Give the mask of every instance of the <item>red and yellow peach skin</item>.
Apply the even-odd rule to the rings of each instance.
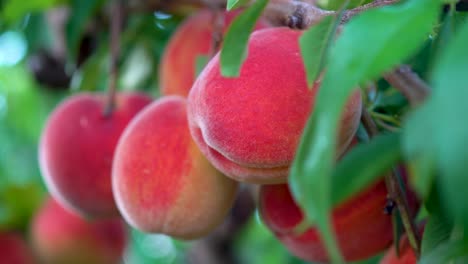
[[[226,78],[221,76],[219,55],[215,56],[201,73],[191,90],[188,100],[189,125],[193,136],[202,151],[217,169],[236,180],[264,184],[286,182],[289,168],[307,120],[312,112],[316,95],[320,85],[317,81],[310,90],[307,85],[305,71],[298,42],[301,32],[285,28],[270,28],[257,31],[252,34],[248,46],[248,55],[238,78]],[[339,140],[340,153],[347,147],[358,126],[361,113],[361,98],[359,90],[351,96],[343,112]]]
[[[159,70],[160,84],[161,90],[163,95],[180,95],[186,97],[196,78],[196,65],[197,57],[202,56],[210,56],[211,50],[213,45],[212,37],[214,29],[214,19],[213,12],[207,9],[203,9],[195,13],[183,22],[172,36],[165,49],[162,57]],[[223,28],[223,32],[226,32],[228,27],[234,19],[239,13],[239,11],[224,12],[225,19]],[[260,20],[257,24],[256,29],[268,27],[265,21]]]
[[[122,132],[132,118],[145,106],[151,102],[150,98],[142,94],[134,93],[117,94],[115,107],[110,116],[104,116],[104,110],[106,103],[106,95],[100,94],[82,93],[70,97],[59,105],[50,116],[42,133],[39,150],[39,158],[42,175],[51,194],[66,207],[86,216],[97,217],[119,215],[114,202],[111,185],[111,166],[115,147]]]
[[[191,138],[188,127],[186,112],[186,100],[179,96],[167,96],[156,101],[145,109],[133,120],[125,131],[117,146],[113,169],[113,188],[116,201],[121,213],[129,224],[145,232],[162,233],[178,238],[187,239],[197,238],[207,234],[222,221],[233,204],[238,184],[220,173],[207,161]]]

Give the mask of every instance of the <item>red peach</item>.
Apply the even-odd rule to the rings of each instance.
[[[14,264],[31,264],[35,263],[33,259],[32,255],[28,247],[24,241],[19,235],[9,232],[0,233],[0,243],[1,263]]]
[[[39,211],[33,220],[31,229],[33,244],[38,256],[44,263],[51,264],[114,264],[120,262],[126,245],[126,231],[125,226],[122,220],[117,218],[111,219],[92,221],[88,221],[78,216],[71,213],[65,209],[53,199],[49,199]]]
[[[389,247],[393,239],[392,217],[384,213],[384,209],[387,204],[387,191],[384,181],[380,181],[365,189],[333,209],[332,214],[332,222],[339,247],[346,261],[355,261],[364,259],[374,255]],[[301,233],[297,226],[303,224],[304,217],[303,213],[292,197],[287,184],[262,186],[260,190],[259,209],[263,221],[282,243],[295,255],[308,261],[317,262],[328,262],[327,252],[315,227],[310,227]],[[420,205],[412,191],[406,193],[411,212],[415,212]],[[406,181],[405,169],[399,168],[402,178]]]
[[[51,114],[43,131],[39,149],[40,168],[48,188],[54,197],[65,206],[83,215],[95,217],[118,215],[118,211],[114,202],[111,185],[111,165],[116,144],[122,132],[131,119],[145,106],[151,102],[150,98],[142,94],[132,93],[123,93],[117,95],[114,111],[108,117],[103,114],[106,102],[106,96],[102,94],[83,93],[72,96],[60,104]]]
[[[248,47],[248,56],[242,67],[239,78],[226,78],[221,76],[219,55],[215,56],[201,73],[191,90],[188,100],[189,125],[195,141],[213,165],[228,176],[240,181],[265,184],[286,182],[289,168],[292,161],[303,130],[314,106],[316,94],[319,88],[319,82],[315,83],[311,89],[307,86],[305,71],[298,42],[301,32],[285,28],[272,28],[256,31],[251,37]],[[338,145],[340,153],[346,148],[358,128],[361,111],[361,96],[359,90],[352,95],[343,111]]]
[[[384,214],[383,210],[386,203],[387,192],[384,182],[379,182],[333,210],[332,219],[337,240],[342,253],[347,261],[353,261],[367,258],[387,248],[392,243],[392,218]],[[308,261],[317,262],[328,262],[328,256],[316,228],[309,228],[303,233],[295,235],[295,229],[304,219],[302,212],[293,200],[287,185],[267,185],[261,187],[260,196],[260,212],[264,222],[293,254]]]
[[[196,61],[198,56],[209,56],[212,48],[212,41],[214,18],[212,11],[205,9],[197,12],[185,20],[178,28],[169,41],[162,56],[159,70],[160,84],[161,90],[163,95],[180,95],[186,97],[196,78]],[[225,20],[223,27],[223,32],[226,32],[228,27],[234,19],[239,13],[238,11],[224,12]],[[261,20],[257,24],[256,29],[267,27],[267,24]]]
[[[223,175],[212,166],[201,153],[192,139],[189,132],[186,113],[186,100],[179,96],[168,96],[160,99],[149,106],[132,121],[124,132],[118,144],[113,165],[113,188],[117,204],[123,216],[130,225],[146,232],[164,233],[177,238],[188,239],[197,238],[207,234],[215,227],[220,224],[233,204],[238,183]]]

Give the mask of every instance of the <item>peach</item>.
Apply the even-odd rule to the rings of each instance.
[[[167,96],[156,101],[140,113],[129,125],[119,141],[116,151],[112,177],[114,194],[119,209],[127,222],[134,227],[146,232],[163,233],[177,238],[186,239],[198,238],[207,234],[220,224],[233,204],[238,184],[220,173],[207,161],[191,138],[188,126],[186,112],[186,100],[179,96]]]
[[[160,84],[162,95],[180,95],[186,97],[196,78],[196,61],[198,56],[209,56],[212,48],[212,41],[214,17],[210,10],[205,9],[197,12],[185,20],[178,28],[169,41],[162,56],[159,70]],[[237,11],[225,12],[225,21],[222,32],[226,32],[228,27],[234,19],[240,13]],[[267,23],[261,20],[257,24],[256,29],[267,27]]]
[[[32,264],[36,262],[33,259],[32,254],[23,239],[17,234],[10,232],[2,232],[0,235],[0,243],[1,263],[16,264]]]
[[[248,45],[248,56],[241,69],[240,78],[226,78],[221,76],[219,55],[215,56],[204,69],[193,86],[188,99],[188,113],[190,130],[197,144],[213,165],[228,176],[240,181],[265,184],[286,182],[290,164],[291,164],[303,130],[313,108],[316,94],[319,88],[319,82],[315,83],[311,89],[307,86],[305,71],[298,42],[301,32],[285,28],[268,28],[253,33]],[[358,90],[349,99],[342,115],[341,128],[339,132],[339,153],[344,150],[357,130],[361,113],[361,96]]]
[[[333,209],[332,214],[332,220],[336,237],[341,251],[346,261],[355,261],[365,259],[378,253],[390,246],[393,239],[392,216],[384,214],[384,209],[387,203],[387,191],[384,181],[379,181]],[[260,188],[259,208],[262,219],[266,225],[286,247],[295,255],[305,260],[315,262],[325,262],[329,261],[327,252],[319,236],[318,230],[314,227],[309,227],[302,233],[297,229],[304,219],[304,214],[295,202],[286,183],[278,185],[265,185]],[[409,208],[415,212],[418,204],[413,193],[409,192],[408,196]]]
[[[125,225],[121,219],[115,218],[102,220],[90,221],[84,219],[68,211],[53,199],[49,199],[45,203],[39,210],[32,223],[31,229],[32,241],[38,256],[44,263],[51,264],[113,264],[121,262],[126,243],[127,238]]]
[[[103,114],[106,102],[106,96],[102,94],[81,93],[70,97],[59,105],[50,116],[42,133],[39,150],[40,168],[47,187],[54,197],[66,207],[85,216],[99,217],[119,215],[113,197],[111,183],[111,166],[114,152],[118,139],[130,120],[145,106],[151,102],[150,98],[142,94],[134,93],[117,94],[115,110],[108,117]]]
[[[389,247],[392,241],[392,218],[383,212],[386,203],[387,191],[383,181],[371,187],[334,209],[332,216],[334,229],[341,252],[347,261],[354,261],[364,259],[376,254]],[[309,227],[304,233],[296,234],[295,229],[304,219],[303,213],[295,203],[286,184],[281,185],[267,185],[261,187],[259,204],[262,218],[264,222],[274,233],[281,242],[295,255],[305,260],[315,262],[328,262],[327,252],[322,243],[316,228]]]

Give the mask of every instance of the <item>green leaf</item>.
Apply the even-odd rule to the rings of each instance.
[[[428,142],[426,137],[420,136],[430,131],[434,131],[435,125],[432,118],[426,118],[431,116],[431,109],[428,105],[424,105],[412,113],[410,115],[405,122],[402,139],[403,151],[405,156],[408,161],[410,171],[412,176],[410,179],[412,185],[419,195],[424,198],[428,197],[432,188],[435,175],[434,173],[435,165],[435,153],[432,145]]]
[[[27,14],[31,12],[36,12],[45,10],[53,7],[60,4],[64,4],[68,2],[67,0],[31,0],[27,1],[9,0],[4,4],[2,12],[2,17],[10,23],[14,22],[19,19],[20,19]]]
[[[339,20],[336,16],[327,16],[317,25],[309,28],[301,37],[299,41],[301,50],[301,54],[303,59],[306,71],[308,84],[309,86],[313,84],[324,67],[325,61],[328,54],[328,49],[334,38]]]
[[[453,224],[448,221],[445,215],[442,212],[438,211],[431,214],[425,227],[421,246],[422,252],[422,256],[429,254],[438,246],[449,239],[453,226]]]
[[[375,137],[368,143],[364,144],[360,144],[352,148],[337,165],[333,173],[332,182],[332,204],[337,205],[343,202],[353,195],[367,187],[386,174],[401,158],[400,143],[400,134],[395,133],[393,134],[383,134]]]
[[[468,123],[463,121],[467,118],[465,115],[468,111],[468,90],[466,84],[466,75],[468,71],[468,54],[466,51],[466,43],[468,43],[468,23],[467,21],[447,46],[441,55],[440,60],[434,68],[432,82],[433,94],[429,102],[431,112],[427,112],[426,119],[437,120],[437,126],[434,126],[434,136],[429,143],[433,144],[433,147],[437,156],[438,169],[441,174],[439,181],[442,195],[445,205],[457,220],[461,220],[466,229],[468,226],[468,204],[466,200],[465,190],[468,185],[468,177],[466,177],[466,164],[468,164],[468,151],[466,147],[468,144]]]
[[[289,181],[295,199],[303,209],[309,221],[318,223],[322,236],[327,238],[323,228],[330,217],[331,199],[331,176],[336,154],[339,120],[347,99],[358,86],[376,78],[384,72],[389,70],[405,60],[423,44],[438,17],[440,0],[414,0],[391,6],[382,7],[365,12],[351,20],[346,26],[334,45],[327,60],[328,67],[316,99],[313,113],[306,126],[292,166]]]
[[[237,8],[241,7],[247,3],[248,3],[248,0],[228,0],[227,3],[227,10],[230,11]]]
[[[100,88],[104,88],[103,85],[103,79],[106,75],[106,66],[105,68],[106,57],[108,50],[104,48],[100,48],[92,57],[88,59],[85,63],[79,70],[74,73],[71,84],[71,90],[76,91],[91,91],[100,90]]]
[[[262,13],[268,2],[268,0],[257,0],[248,8],[233,20],[225,36],[220,55],[221,69],[222,75],[226,77],[238,77],[240,74],[240,69],[247,56],[247,46],[249,37],[255,26],[256,22]]]
[[[71,8],[70,12],[73,14],[67,23],[66,28],[66,40],[69,51],[69,55],[74,59],[76,58],[80,41],[85,29],[87,24],[91,18],[105,2],[104,0],[71,0]]]
[[[437,264],[446,263],[451,260],[453,260],[459,257],[467,256],[468,249],[468,245],[461,241],[457,240],[453,241],[448,241],[440,245],[428,254],[423,256],[418,263],[421,264]]]

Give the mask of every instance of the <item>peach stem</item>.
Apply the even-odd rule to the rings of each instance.
[[[420,245],[421,241],[413,218],[410,212],[407,200],[403,189],[399,182],[398,176],[396,175],[394,169],[393,171],[386,176],[386,182],[387,188],[389,192],[389,198],[395,201],[400,214],[403,225],[404,226],[411,246],[417,258],[419,258],[420,252]],[[370,114],[363,104],[362,116],[361,121],[367,132],[371,138],[378,134],[378,130],[376,125]]]
[[[110,77],[108,89],[108,95],[106,104],[103,115],[107,117],[111,115],[115,105],[116,90],[118,75],[118,63],[120,52],[120,39],[122,23],[122,7],[123,5],[121,0],[115,0],[115,2],[112,9],[111,32],[110,42],[111,50],[110,73]]]

